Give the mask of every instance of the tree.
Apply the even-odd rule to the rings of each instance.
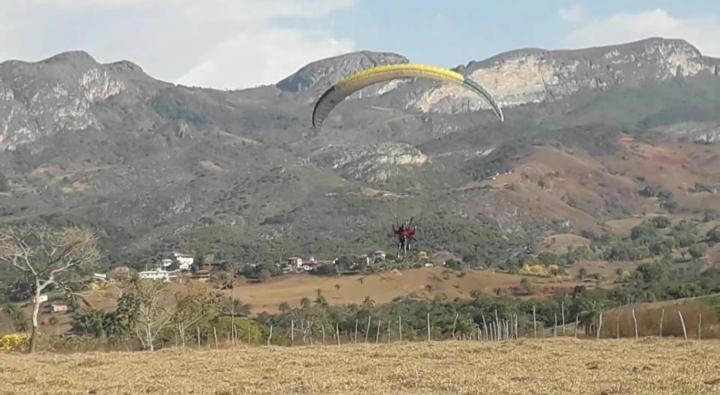
[[[594,298],[580,299],[579,308],[579,322],[585,329],[586,335],[590,335],[591,331],[595,330],[599,324],[599,317],[603,310],[602,302]]]
[[[716,226],[716,227],[709,231],[708,231],[707,235],[706,235],[709,242],[713,244],[718,243],[720,243],[720,226]]]
[[[195,283],[188,283],[180,290],[174,291],[174,307],[172,303],[166,303],[166,308],[172,315],[172,321],[184,347],[186,343],[186,336],[190,328],[198,326],[216,318],[222,313],[223,301],[222,293],[210,290],[201,284]],[[231,300],[230,308],[234,315],[237,306],[236,303],[241,301]]]
[[[578,272],[578,277],[580,280],[584,280],[587,275],[587,269],[583,267],[581,267]]]
[[[175,314],[174,307],[172,305],[171,296],[165,283],[151,280],[134,280],[127,291],[137,302],[137,316],[133,324],[133,328],[144,349],[151,351],[155,351],[155,344],[159,334],[171,321]]]
[[[0,262],[20,272],[32,282],[34,294],[32,320],[32,329],[29,352],[35,352],[37,343],[38,329],[38,318],[43,292],[51,286],[59,285],[68,277],[94,265],[100,260],[100,253],[96,245],[96,237],[94,233],[88,230],[69,227],[57,229],[35,226],[25,226],[21,227],[8,227],[0,229]]]
[[[692,259],[698,259],[704,256],[707,246],[705,243],[698,243],[691,245],[688,249],[689,254],[694,258]]]
[[[532,285],[530,281],[527,277],[523,277],[520,282],[520,286],[523,291],[528,295],[533,293],[534,291]]]
[[[647,222],[652,225],[656,228],[659,229],[663,229],[667,228],[671,226],[671,222],[667,217],[661,216],[655,216],[657,217],[650,218]]]
[[[9,183],[7,179],[2,172],[1,174],[0,172],[0,192],[8,192],[10,191],[10,187]]]

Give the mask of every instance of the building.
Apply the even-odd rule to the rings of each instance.
[[[107,275],[105,274],[98,273],[94,273],[91,278],[91,281],[95,283],[103,283],[107,282]]]
[[[312,271],[317,267],[317,263],[315,262],[306,262],[301,265],[302,270],[308,272]]]
[[[143,271],[138,273],[139,278],[142,279],[154,280],[163,281],[170,281],[171,279],[176,277],[176,273],[167,271],[162,269],[157,269],[155,270]]]
[[[67,312],[68,310],[68,305],[64,303],[52,303],[50,306],[52,312],[55,313]]]
[[[177,253],[173,253],[173,258],[178,265],[178,269],[181,271],[189,271],[194,262],[194,257],[189,254]]]
[[[373,253],[373,259],[376,261],[382,261],[386,259],[386,252],[382,250],[378,250]]]
[[[298,257],[292,257],[288,258],[288,265],[294,270],[302,270],[303,261],[302,258]]]

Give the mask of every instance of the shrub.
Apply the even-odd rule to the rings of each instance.
[[[18,352],[25,351],[29,344],[29,335],[21,333],[13,333],[0,337],[0,352]]]

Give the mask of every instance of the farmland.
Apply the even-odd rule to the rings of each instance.
[[[236,347],[202,350],[173,348],[154,353],[5,354],[0,356],[0,378],[5,392],[30,393],[59,391],[93,393],[133,393],[148,392],[171,393],[368,393],[634,393],[708,393],[720,390],[720,342],[712,340],[702,342],[647,338],[640,341],[622,340],[580,340],[559,338],[500,343],[475,342],[394,343],[390,345],[358,345],[290,347]]]
[[[234,288],[234,296],[251,305],[253,311],[258,312],[266,311],[271,312],[277,311],[278,305],[284,302],[296,307],[303,297],[314,298],[319,290],[332,305],[344,305],[362,302],[364,298],[369,297],[380,304],[389,302],[398,297],[413,295],[429,299],[436,297],[469,299],[473,290],[488,295],[493,294],[496,289],[506,290],[520,285],[523,276],[513,274],[497,273],[489,271],[477,271],[455,272],[436,267],[351,276],[331,277],[300,275],[275,277],[258,284],[240,284]],[[574,279],[546,279],[534,278],[539,295],[557,289],[572,290],[579,282]]]

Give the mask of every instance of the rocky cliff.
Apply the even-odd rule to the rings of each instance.
[[[151,93],[142,86],[149,83],[161,86],[166,84],[153,80],[144,74],[139,66],[126,61],[103,65],[98,63],[87,53],[77,51],[64,53],[36,63],[9,61],[0,64],[0,150],[14,149],[20,144],[31,142],[43,136],[48,136],[62,130],[82,130],[103,127],[100,114],[102,105],[115,98],[112,105],[128,108],[140,103]]]

